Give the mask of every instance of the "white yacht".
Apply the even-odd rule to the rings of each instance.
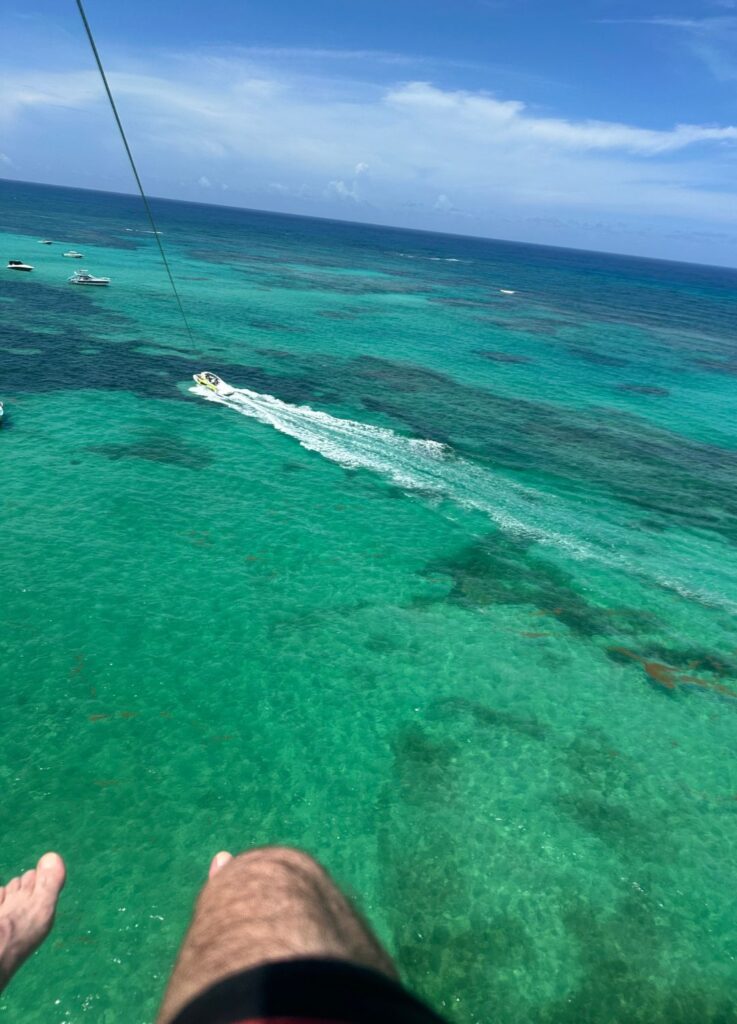
[[[74,258],[76,259],[83,258],[83,254],[74,250],[70,250],[63,253],[63,256],[69,258]]]
[[[95,277],[86,270],[80,270],[75,272],[68,278],[68,282],[77,285],[106,286],[110,284],[111,280],[109,277]]]
[[[22,262],[24,261],[10,259],[8,260],[7,269],[22,271],[31,271],[34,269],[32,265]]]
[[[217,394],[227,397],[235,394],[235,389],[228,385],[212,372],[208,371],[203,371],[199,373],[193,374],[193,378],[196,383],[211,390]]]

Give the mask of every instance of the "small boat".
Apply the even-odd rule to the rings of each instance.
[[[23,262],[19,260],[13,260],[9,260],[7,265],[7,269],[22,271],[31,271],[34,269],[33,266]]]
[[[516,291],[509,289],[499,289],[500,293],[506,295],[514,295]]]
[[[69,258],[83,258],[83,254],[74,250],[70,250],[63,253],[63,256]]]
[[[225,383],[216,375],[209,371],[203,371],[193,375],[194,382],[218,394],[225,397],[231,396],[235,393],[235,389]]]
[[[43,240],[39,240],[39,244],[50,245],[54,243],[50,240],[44,239]]]
[[[2,425],[4,413],[4,410],[2,401],[0,401],[0,426]]]
[[[68,282],[77,285],[106,286],[110,284],[111,280],[109,277],[98,277],[94,276],[85,270],[80,270],[75,272],[68,278]]]

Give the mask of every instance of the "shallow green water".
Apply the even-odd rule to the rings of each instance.
[[[7,1021],[150,1021],[210,855],[270,840],[298,843],[322,859],[365,909],[412,987],[457,1022],[734,1021],[737,770],[734,757],[737,711],[737,467],[735,409],[737,273],[161,202],[157,211],[196,339],[185,336],[134,199],[1,183],[3,255],[34,262],[34,274],[0,277],[3,425],[0,435],[3,610],[0,659],[7,701],[1,767],[4,876],[23,868],[48,846],[62,851],[71,871],[53,936],[0,1002]],[[107,291],[68,288],[63,247],[85,252],[84,266],[114,279]],[[192,392],[191,372],[207,367],[246,392],[221,405]]]

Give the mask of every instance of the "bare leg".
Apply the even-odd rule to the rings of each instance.
[[[288,847],[263,847],[232,858],[224,852],[213,858],[209,878],[198,899],[190,928],[182,946],[158,1018],[158,1024],[170,1022],[185,1004],[223,978],[263,963],[306,957],[340,958],[397,977],[392,961],[325,871],[307,854]]]
[[[14,973],[45,939],[51,929],[58,897],[65,881],[65,867],[62,858],[57,853],[46,853],[39,861],[36,868],[10,880],[6,886],[0,888],[0,992],[4,989]]]

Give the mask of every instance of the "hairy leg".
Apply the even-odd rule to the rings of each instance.
[[[4,989],[14,973],[45,939],[51,929],[58,897],[65,881],[65,867],[62,859],[57,853],[46,853],[39,861],[36,868],[12,879],[4,886],[0,887],[0,992]]]
[[[326,872],[311,856],[290,847],[263,847],[232,858],[226,853],[217,854],[211,866],[210,876],[197,901],[193,918],[181,949],[158,1018],[159,1024],[170,1022],[185,1004],[222,978],[264,963],[304,957],[321,957],[343,959],[397,977],[392,961]]]

